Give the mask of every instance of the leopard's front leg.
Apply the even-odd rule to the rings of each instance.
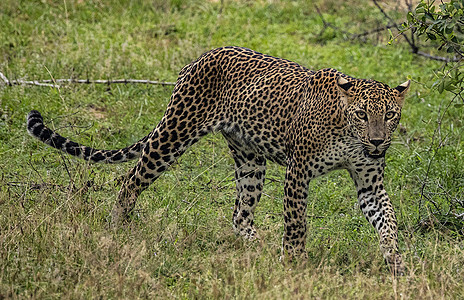
[[[384,188],[383,182],[384,166],[384,160],[381,159],[365,165],[362,169],[350,170],[350,173],[356,185],[359,205],[367,220],[372,224],[379,234],[380,242],[380,249],[385,259],[393,273],[399,275],[404,273],[405,267],[398,249],[398,236],[397,223],[392,204],[387,193]]]
[[[308,257],[305,251],[306,233],[306,214],[309,177],[307,170],[305,170],[302,163],[292,162],[288,164],[286,174],[284,191],[285,189],[284,206],[284,230],[282,251],[282,255],[285,260],[290,260]]]

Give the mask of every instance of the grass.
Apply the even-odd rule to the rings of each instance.
[[[255,214],[260,241],[248,243],[233,235],[231,220],[235,192],[232,160],[221,135],[209,135],[193,147],[140,197],[134,222],[124,229],[113,231],[108,227],[108,217],[119,188],[116,179],[132,166],[133,162],[120,165],[91,165],[62,154],[37,142],[26,134],[25,116],[30,109],[41,110],[49,124],[64,135],[97,148],[119,148],[135,142],[154,127],[166,109],[171,87],[136,85],[71,85],[58,89],[28,86],[0,87],[0,298],[276,298],[354,298],[358,299],[413,298],[458,298],[464,294],[463,276],[464,250],[461,230],[443,226],[431,219],[424,228],[418,222],[436,208],[420,192],[444,209],[449,206],[448,197],[462,199],[464,188],[464,150],[462,107],[451,105],[437,130],[437,121],[452,98],[446,94],[439,95],[416,81],[406,101],[402,119],[403,130],[396,133],[394,142],[387,156],[386,185],[397,212],[400,230],[400,247],[407,263],[406,276],[392,278],[381,257],[376,234],[356,206],[354,186],[345,171],[334,172],[311,183],[308,211],[308,261],[286,267],[279,262],[282,229],[283,168],[270,164],[263,198]],[[394,86],[409,78],[430,84],[435,80],[430,75],[440,64],[415,56],[400,42],[390,46],[372,41],[363,44],[345,39],[343,34],[329,28],[321,36],[322,23],[314,8],[317,3],[326,20],[352,33],[382,24],[382,16],[370,2],[358,0],[346,4],[335,1],[141,1],[7,1],[0,3],[0,71],[10,79],[91,78],[131,78],[174,81],[181,68],[207,50],[223,45],[237,45],[293,60],[313,69],[332,67],[355,77],[374,78]],[[395,3],[391,0],[389,13],[399,18],[403,13],[394,11]]]

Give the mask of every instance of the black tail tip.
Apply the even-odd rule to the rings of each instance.
[[[27,118],[28,123],[31,119],[38,119],[43,120],[43,118],[40,112],[36,110],[32,110],[28,113]]]
[[[43,126],[43,118],[39,111],[33,110],[29,112],[27,116],[27,129],[30,134],[34,136],[35,136],[34,129],[35,128],[39,128],[42,124]]]

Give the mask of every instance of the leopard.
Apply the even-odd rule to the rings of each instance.
[[[254,212],[263,192],[267,160],[285,167],[283,218],[284,223],[281,254],[284,260],[299,261],[306,259],[307,214],[309,183],[315,178],[337,169],[347,170],[356,188],[358,205],[365,217],[378,234],[381,253],[390,271],[401,275],[406,268],[398,247],[398,227],[393,207],[384,185],[385,154],[392,141],[392,134],[398,126],[405,97],[410,85],[410,79],[394,88],[375,80],[354,78],[329,67],[314,71],[289,60],[260,53],[243,47],[230,46],[210,50],[180,70],[166,110],[160,121],[149,134],[126,148],[114,150],[102,150],[82,145],[62,136],[45,125],[41,113],[33,109],[27,116],[27,129],[29,134],[48,145],[90,162],[119,163],[137,159],[137,163],[124,177],[111,215],[113,224],[120,224],[131,218],[138,196],[177,160],[187,149],[209,133],[218,132],[224,136],[235,165],[236,199],[232,215],[234,231],[245,239],[253,240],[258,238],[254,223]]]

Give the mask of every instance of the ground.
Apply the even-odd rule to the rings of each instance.
[[[412,55],[400,40],[388,46],[381,35],[365,43],[353,41],[331,28],[322,32],[322,20],[313,6],[317,4],[325,20],[354,33],[381,25],[384,18],[369,1],[356,1],[340,5],[338,1],[226,1],[165,1],[127,2],[73,1],[29,3],[3,2],[0,20],[0,71],[10,79],[36,80],[57,78],[108,79],[129,78],[174,81],[182,67],[206,51],[219,46],[236,45],[292,60],[312,69],[331,67],[355,77],[375,79],[395,86],[411,78],[413,82],[403,110],[401,125],[387,154],[386,186],[398,216],[400,248],[407,264],[405,276],[393,279],[381,257],[376,234],[357,207],[354,187],[346,171],[335,172],[311,183],[308,211],[307,263],[300,265],[284,265],[279,262],[282,229],[283,168],[270,163],[263,198],[256,212],[256,224],[261,240],[250,243],[235,237],[232,228],[232,211],[235,194],[233,163],[221,135],[210,135],[193,147],[167,172],[140,197],[134,222],[125,229],[110,230],[108,216],[119,189],[118,178],[134,164],[89,165],[45,146],[27,135],[24,118],[31,108],[41,111],[51,127],[82,143],[100,148],[120,148],[136,141],[152,129],[164,113],[172,87],[153,85],[66,85],[59,89],[33,86],[0,86],[0,297],[41,298],[161,298],[355,298],[456,298],[464,294],[463,275],[464,252],[461,233],[453,228],[440,226],[432,219],[419,221],[436,208],[431,203],[446,207],[448,197],[462,199],[464,188],[464,150],[462,107],[451,104],[439,128],[437,124],[452,97],[446,94],[436,94],[427,88],[435,80],[431,73],[441,64]],[[403,8],[388,0],[392,8]],[[400,19],[403,12],[391,13]]]

